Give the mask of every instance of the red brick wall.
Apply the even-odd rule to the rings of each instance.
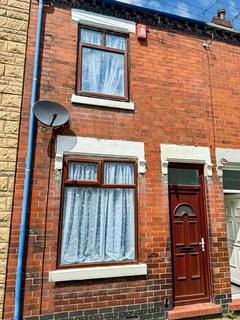
[[[214,176],[206,182],[207,203],[211,254],[211,262],[213,295],[220,295],[230,292],[230,286],[223,197],[222,187],[215,170],[215,147],[240,148],[239,137],[239,82],[238,71],[240,51],[239,47],[220,42],[214,41],[208,53],[203,47],[203,39],[190,35],[150,29],[147,43],[139,42],[132,33],[130,37],[130,77],[131,99],[135,104],[135,112],[130,112],[93,107],[73,106],[70,102],[71,94],[74,94],[77,46],[77,25],[72,22],[70,10],[56,7],[45,7],[40,89],[40,99],[47,99],[61,103],[69,109],[71,116],[70,129],[59,130],[55,133],[100,138],[140,141],[145,142],[145,157],[147,161],[147,173],[139,178],[139,239],[140,261],[148,264],[148,276],[144,277],[102,280],[55,284],[48,283],[48,272],[56,268],[60,194],[60,187],[57,182],[54,167],[54,154],[51,150],[50,142],[52,131],[38,128],[35,154],[26,255],[26,277],[24,293],[24,316],[31,316],[73,310],[97,308],[111,306],[157,302],[171,297],[171,267],[170,234],[168,203],[168,192],[166,182],[162,177],[160,165],[160,143],[167,143],[210,147],[214,166]],[[24,176],[34,51],[37,13],[37,4],[33,3],[28,44],[21,129],[18,156],[18,166],[10,245],[4,317],[9,319],[13,314],[15,279]],[[151,253],[156,253],[156,257],[151,258]]]

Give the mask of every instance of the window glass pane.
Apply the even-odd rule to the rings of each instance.
[[[134,189],[108,188],[72,187],[65,187],[64,204],[61,252],[61,264],[91,263],[98,262],[125,261],[135,259],[135,224]]]
[[[75,162],[74,162],[70,162],[68,168],[68,179],[72,180],[91,181],[95,181],[97,180],[97,176],[98,164],[96,163]]]
[[[199,183],[199,170],[197,169],[178,168],[177,168],[169,168],[169,184],[175,184],[194,185],[198,185]]]
[[[82,91],[92,92],[117,96],[124,96],[124,55],[115,53],[108,52],[101,50],[87,48],[83,48],[82,55]]]
[[[188,214],[192,214],[193,212],[192,208],[188,205],[184,204],[182,205],[180,205],[177,209],[175,213],[176,214],[182,215],[186,213]]]
[[[112,48],[120,49],[121,50],[125,50],[126,48],[126,37],[122,36],[115,35],[111,34],[106,34],[106,46]]]
[[[104,165],[104,183],[107,184],[134,184],[134,164],[132,163],[123,163],[109,162],[105,162]]]
[[[102,32],[100,32],[88,29],[81,29],[81,42],[89,43],[91,44],[102,45]]]
[[[240,190],[240,171],[232,170],[223,170],[223,183],[224,189],[236,190]]]

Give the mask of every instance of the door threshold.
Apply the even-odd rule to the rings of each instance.
[[[219,305],[209,302],[205,303],[201,303],[174,307],[174,309],[168,312],[168,320],[182,319],[186,319],[195,317],[213,315],[221,314],[222,313],[222,309],[221,305]]]
[[[233,311],[240,311],[240,298],[235,298],[235,296],[233,296],[232,299],[232,303],[228,303],[230,304],[228,305],[230,310]]]

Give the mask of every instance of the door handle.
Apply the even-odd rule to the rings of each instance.
[[[205,251],[205,243],[204,238],[201,238],[201,242],[199,242],[199,246],[200,245],[203,252]]]

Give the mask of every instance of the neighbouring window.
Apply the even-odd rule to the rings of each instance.
[[[78,65],[78,82],[77,89],[79,94],[100,97],[110,97],[122,100],[128,100],[128,83],[127,60],[127,37],[122,35],[116,34],[109,32],[95,30],[81,27],[79,30],[80,35]]]
[[[240,190],[240,171],[234,170],[223,170],[223,185],[225,190]]]
[[[119,263],[130,262],[136,260],[136,247],[137,243],[135,230],[137,217],[136,212],[137,181],[136,172],[136,162],[126,161],[83,159],[67,157],[64,159],[63,184],[63,196],[61,227],[61,237],[60,241],[61,245],[59,259],[59,267],[63,266],[80,264],[109,263]]]

